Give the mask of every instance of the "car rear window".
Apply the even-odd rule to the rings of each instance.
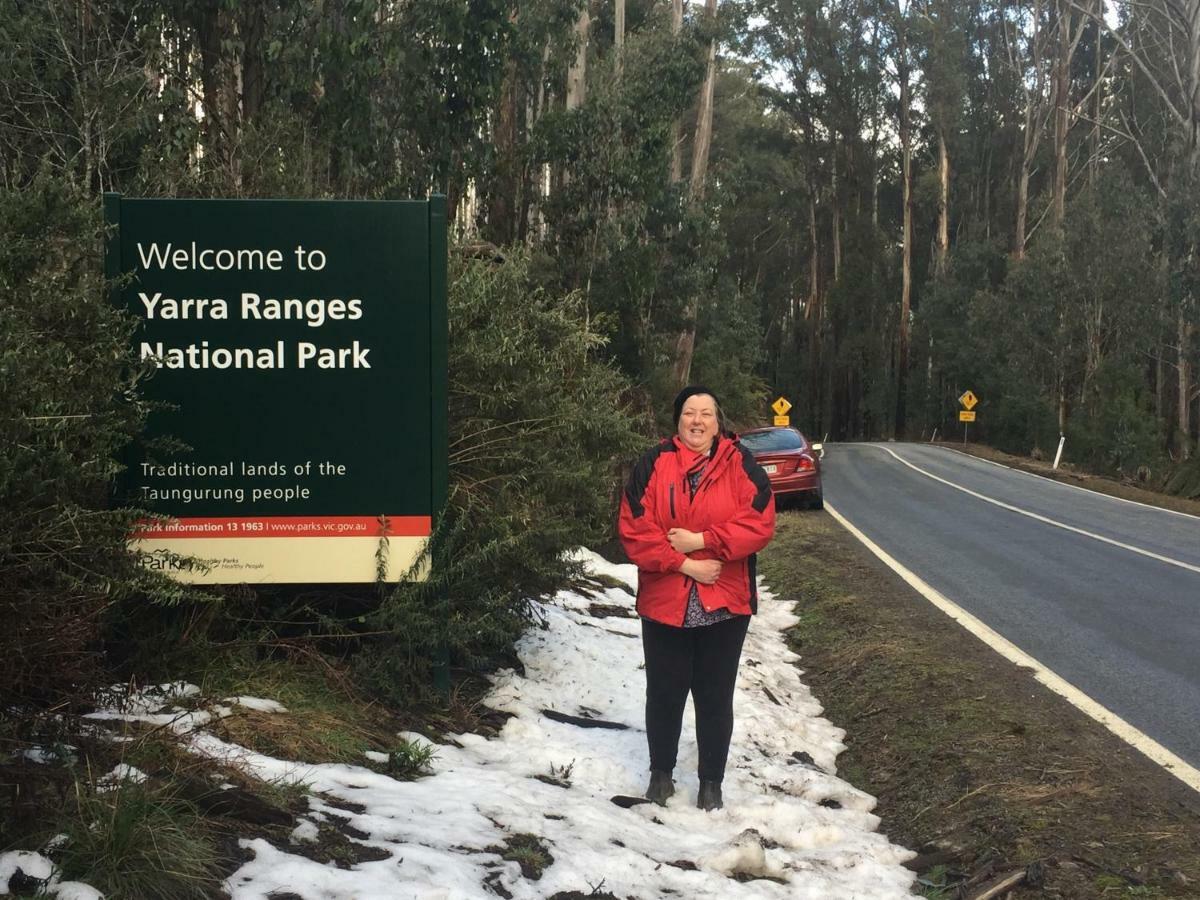
[[[767,431],[745,434],[740,438],[741,445],[754,453],[781,451],[803,449],[805,445],[804,439],[795,430],[788,428],[780,428]]]

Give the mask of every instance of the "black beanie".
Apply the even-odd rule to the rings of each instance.
[[[705,394],[713,397],[719,409],[720,402],[713,390],[701,385],[689,385],[681,390],[674,400],[673,410],[674,414],[673,421],[677,427],[682,413],[685,402],[690,397],[696,395]]]

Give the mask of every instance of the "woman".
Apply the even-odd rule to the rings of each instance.
[[[692,693],[696,719],[700,786],[697,805],[706,810],[722,808],[721,788],[733,725],[733,694],[743,641],[757,604],[755,553],[765,547],[774,533],[775,507],[768,478],[749,452],[739,447],[736,437],[725,433],[718,400],[711,389],[690,385],[674,401],[675,435],[646,452],[635,466],[622,497],[619,533],[628,556],[639,569],[637,608],[641,619],[647,685],[646,720],[651,772],[646,798],[663,805],[674,792],[673,775],[687,694]]]

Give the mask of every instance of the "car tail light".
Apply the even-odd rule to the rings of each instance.
[[[812,471],[814,468],[814,462],[812,458],[806,455],[801,455],[797,464],[797,471]]]

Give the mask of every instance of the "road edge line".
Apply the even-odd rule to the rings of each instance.
[[[1195,573],[1200,574],[1200,566],[1189,563],[1091,532],[1081,528],[1064,523],[980,493],[925,470],[905,459],[888,447],[875,444],[868,444],[863,446],[884,450],[897,461],[922,475],[959,491],[988,503],[1052,526],[1104,543],[1108,544],[1151,559]]]
[[[1120,497],[1067,482],[1045,475],[984,458],[956,448],[939,445],[932,445],[937,449],[944,450],[1011,471],[1050,482],[1061,486],[1112,500],[1129,504],[1160,512],[1193,519],[1200,521],[1200,515],[1193,514],[1158,506],[1151,504]]]
[[[825,500],[825,510],[854,537],[923,597],[1008,661],[1031,670],[1036,680],[1071,704],[1196,792],[1200,793],[1200,771],[1096,701],[1011,642],[982,621],[943,595],[876,544]]]

